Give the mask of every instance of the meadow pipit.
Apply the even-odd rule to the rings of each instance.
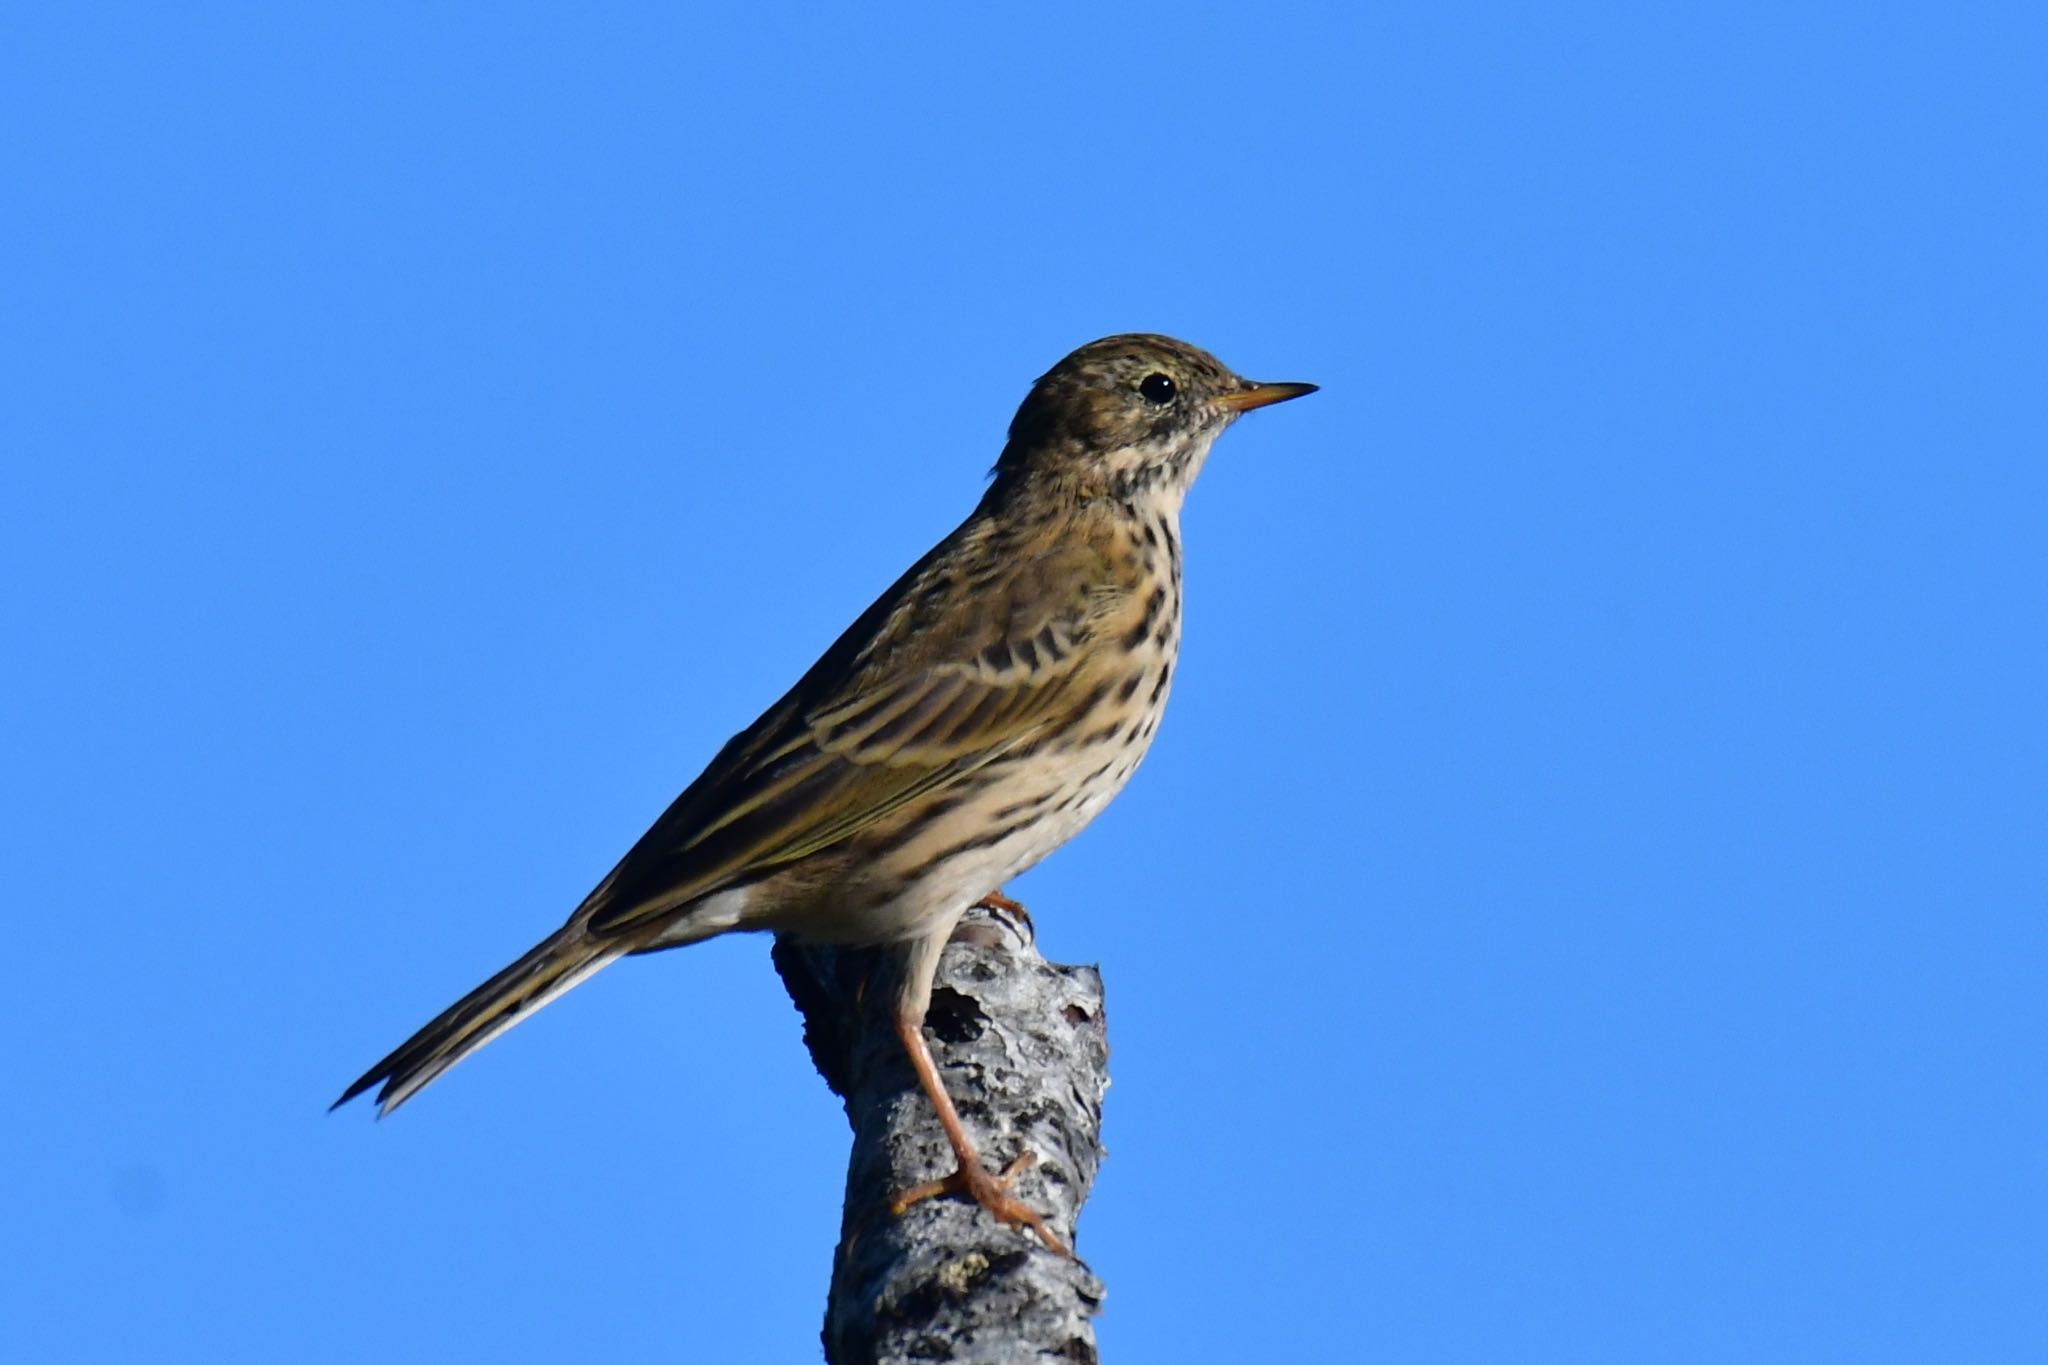
[[[1169,693],[1181,630],[1180,506],[1217,436],[1242,412],[1313,392],[1312,384],[1246,382],[1203,351],[1161,335],[1120,335],[1082,346],[1038,380],[1018,411],[986,494],[971,515],[892,585],[776,704],[726,745],[554,934],[440,1015],[350,1086],[337,1105],[373,1087],[388,1113],[465,1056],[612,961],[740,930],[775,930],[834,945],[894,945],[902,957],[895,1026],[959,1160],[955,1176],[897,1201],[954,1190],[1064,1251],[1040,1219],[983,1166],[943,1087],[921,1031],[939,955],[964,910],[1071,839],[1123,788],[1150,745]]]

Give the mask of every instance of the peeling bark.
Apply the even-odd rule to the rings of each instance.
[[[854,1136],[823,1336],[830,1365],[908,1362],[1097,1362],[1092,1321],[1106,1290],[1083,1263],[1050,1253],[1031,1231],[1002,1226],[970,1200],[928,1199],[896,1217],[888,1207],[895,1192],[951,1173],[953,1154],[893,1032],[889,1014],[893,968],[884,952],[822,949],[778,938],[773,961],[804,1018],[804,1038],[820,1073],[843,1101]],[[1075,1224],[1103,1155],[1099,1134],[1108,1053],[1100,977],[1094,968],[1051,965],[1037,952],[1029,918],[976,908],[964,921],[941,961],[925,1029],[950,1094],[992,1171],[1029,1150],[1038,1160],[1019,1174],[1012,1191],[1042,1214],[1067,1245],[1075,1245]]]

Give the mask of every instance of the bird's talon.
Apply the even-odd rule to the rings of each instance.
[[[930,1198],[952,1195],[966,1195],[1001,1222],[1011,1226],[1031,1229],[1054,1254],[1072,1258],[1072,1253],[1048,1227],[1039,1212],[1010,1196],[1009,1187],[1014,1177],[1037,1162],[1036,1153],[1027,1150],[1009,1163],[1000,1174],[992,1175],[978,1164],[960,1167],[947,1177],[915,1186],[896,1195],[891,1202],[891,1212],[898,1217],[916,1204]]]
[[[1004,895],[998,890],[984,896],[976,903],[976,907],[996,912],[1023,916],[1028,922],[1030,913],[1023,904]]]

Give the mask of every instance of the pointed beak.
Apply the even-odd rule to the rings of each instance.
[[[1222,396],[1218,401],[1225,408],[1238,412],[1243,412],[1287,401],[1316,392],[1319,386],[1307,383],[1264,383],[1254,384],[1243,390]]]

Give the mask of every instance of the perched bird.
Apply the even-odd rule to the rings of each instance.
[[[1017,413],[987,492],[974,511],[867,609],[778,703],[729,741],[556,932],[422,1028],[349,1087],[336,1106],[374,1087],[382,1114],[395,1109],[459,1060],[613,961],[739,930],[772,930],[835,945],[892,945],[901,956],[895,1026],[960,1163],[955,1176],[897,1199],[957,1191],[1064,1251],[1039,1217],[983,1166],[942,1084],[921,1030],[940,953],[964,911],[1068,841],[1122,789],[1148,749],[1167,701],[1181,633],[1180,508],[1215,439],[1240,413],[1314,392],[1313,384],[1247,382],[1199,349],[1163,336],[1136,334],[1100,339],[1073,352],[1037,381]]]

